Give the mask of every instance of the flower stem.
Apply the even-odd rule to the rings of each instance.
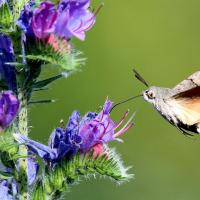
[[[22,200],[27,200],[29,199],[28,190],[28,184],[27,175],[28,165],[26,157],[21,159],[19,159],[19,179],[20,183],[19,185],[20,195],[19,199]],[[27,105],[27,100],[25,92],[21,91],[20,90],[18,97],[20,101],[21,105],[21,108],[19,113],[18,122],[18,129],[21,134],[28,135],[28,124]],[[28,156],[28,152],[26,147],[25,145],[21,145],[19,148],[19,154],[24,156]]]

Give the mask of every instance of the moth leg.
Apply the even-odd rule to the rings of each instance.
[[[194,136],[194,135],[188,132],[183,129],[180,129],[181,132],[186,136]]]
[[[194,135],[188,132],[178,125],[176,125],[176,126],[181,133],[186,136],[194,136]]]

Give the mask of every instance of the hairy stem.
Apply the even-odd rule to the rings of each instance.
[[[20,195],[19,199],[22,200],[27,200],[29,199],[28,192],[28,187],[27,172],[28,168],[27,159],[25,158],[21,159],[19,159],[19,171],[20,191]],[[20,133],[26,135],[28,135],[28,125],[27,106],[27,100],[25,92],[20,91],[18,97],[21,103],[21,108],[19,113],[18,124],[18,128]],[[19,148],[19,151],[20,155],[28,156],[28,154],[27,149],[25,145],[21,145]]]

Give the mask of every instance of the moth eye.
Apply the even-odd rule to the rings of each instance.
[[[153,91],[149,91],[148,90],[147,95],[149,99],[154,99],[155,97],[155,95]]]

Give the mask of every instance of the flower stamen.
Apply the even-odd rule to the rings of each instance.
[[[124,114],[120,120],[116,125],[114,128],[114,130],[118,128],[123,122],[125,118],[126,118],[129,113],[129,110],[127,110],[125,114]]]
[[[132,127],[134,124],[131,122],[135,116],[135,114],[134,112],[128,121],[123,127],[123,128],[116,133],[114,135],[115,138],[122,134]]]

